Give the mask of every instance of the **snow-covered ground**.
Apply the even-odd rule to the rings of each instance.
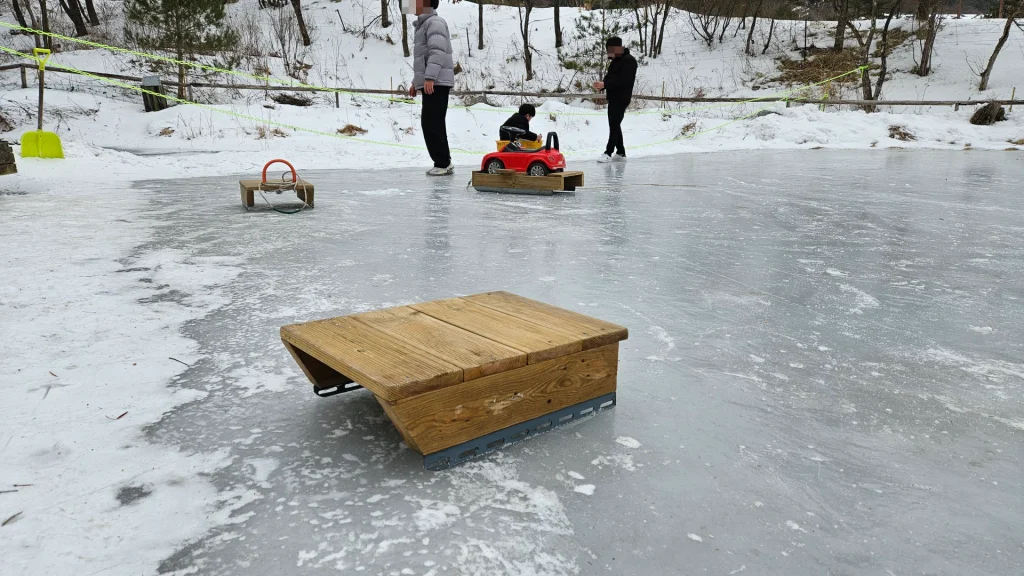
[[[214,255],[181,247],[154,247],[156,222],[182,210],[218,210],[190,193],[186,204],[158,209],[129,185],[135,179],[253,174],[270,158],[287,157],[302,171],[329,168],[390,168],[425,165],[417,107],[378,99],[342,97],[340,109],[325,97],[310,109],[268,104],[259,93],[229,101],[226,93],[209,94],[211,107],[177,106],[159,113],[143,114],[140,96],[90,79],[50,75],[46,126],[62,135],[67,160],[18,159],[19,175],[0,177],[0,418],[0,556],[12,574],[152,573],[165,557],[213,527],[245,521],[245,514],[233,514],[257,497],[248,489],[217,489],[207,477],[238,459],[225,449],[180,451],[169,444],[150,444],[144,434],[171,410],[203,399],[206,393],[168,385],[199,359],[197,343],[181,334],[182,327],[226,306],[225,287],[246,270],[241,252]],[[900,109],[876,114],[802,106],[746,104],[678,110],[638,109],[626,119],[627,144],[633,157],[712,151],[803,148],[922,148],[1003,150],[1024,136],[1020,111],[993,127],[975,127],[966,122],[972,109]],[[692,38],[685,17],[675,13],[663,57],[641,67],[638,91],[668,94],[757,97],[790,89],[763,81],[774,74],[776,56],[792,52],[792,39],[802,35],[802,23],[778,23],[775,44],[766,57],[742,56],[742,35],[710,50]],[[1015,79],[1024,78],[1024,41],[1016,28],[993,73],[991,91],[979,94],[969,67],[987,58],[1003,23],[996,20],[947,20],[937,43],[934,75],[923,79],[908,73],[914,58],[909,43],[894,55],[884,98],[1008,98]],[[411,70],[391,29],[392,44],[372,37],[364,40],[342,30],[338,12],[350,28],[370,21],[379,3],[368,0],[336,2],[308,1],[305,13],[318,38],[304,60],[312,65],[306,83],[380,88],[407,83]],[[485,51],[469,50],[466,37],[476,38],[476,4],[444,2],[440,13],[452,23],[463,88],[517,88],[523,64],[507,60],[517,52],[516,11],[488,6]],[[534,125],[539,131],[556,130],[571,162],[596,155],[607,134],[601,110],[550,98]],[[490,147],[506,112],[481,105],[449,111],[449,132],[461,175]],[[537,79],[525,89],[551,88],[568,77],[554,59],[551,10],[534,12]],[[34,127],[36,88],[21,89],[17,71],[2,75],[1,111],[18,125],[9,140]],[[139,62],[99,50],[61,51],[53,62],[88,70],[139,74]],[[522,491],[544,509],[551,495],[545,488],[528,486],[503,466],[464,473],[459,481]],[[228,6],[236,24],[252,19],[269,30],[269,17],[247,2]],[[546,526],[565,536],[568,522],[561,504],[551,507]],[[632,457],[612,452],[594,459],[613,468],[634,469]],[[368,131],[351,139],[324,136],[350,123]],[[573,490],[581,497],[596,493],[590,472]],[[917,139],[903,142],[889,137],[890,126],[900,126]],[[565,9],[562,28],[571,32],[577,11]],[[673,347],[663,328],[652,350]],[[27,38],[4,36],[9,45],[26,50]],[[276,123],[289,125],[278,135],[259,137]],[[543,557],[544,540],[536,537],[528,548]],[[573,574],[573,563],[559,556],[557,569]],[[267,62],[277,77],[285,78],[279,59]],[[824,45],[827,25],[811,25]],[[857,310],[872,308],[869,298],[856,298]],[[763,107],[779,113],[746,118]],[[259,124],[224,112],[263,118]],[[619,449],[638,442],[623,435]],[[271,472],[255,468],[260,483]],[[116,22],[106,25],[116,43]],[[543,575],[543,563],[529,565]]]
[[[94,79],[50,74],[46,125],[63,136],[69,159],[61,166],[78,171],[100,169],[106,174],[162,176],[251,172],[272,157],[287,157],[301,168],[383,168],[426,164],[417,106],[392,102],[380,97],[342,97],[340,109],[326,93],[310,108],[273,104],[259,91],[236,94],[196,90],[209,106],[176,106],[159,113],[142,114],[141,95]],[[877,148],[1004,149],[1024,136],[1024,121],[1020,112],[992,127],[976,127],[967,122],[974,108],[887,108],[878,113],[757,102],[737,105],[677,105],[664,111],[655,106],[634,110],[625,120],[626,145],[632,156],[763,148]],[[639,73],[637,92],[680,96],[703,95],[757,98],[779,93],[821,97],[822,87],[795,93],[792,87],[775,83],[779,56],[800,58],[794,47],[803,42],[803,22],[778,22],[769,52],[753,58],[743,54],[745,32],[709,49],[693,35],[685,13],[673,12],[662,57],[646,60]],[[402,57],[398,22],[385,30],[370,22],[380,9],[376,1],[362,0],[340,3],[320,0],[306,3],[305,14],[313,30],[314,45],[292,57],[309,65],[304,81],[312,85],[375,88],[404,87],[411,77],[410,62]],[[1014,28],[993,72],[990,90],[979,94],[974,70],[986,61],[1002,29],[1003,21],[983,19],[945,19],[936,44],[933,73],[924,79],[911,73],[918,50],[916,42],[905,42],[889,59],[892,76],[885,86],[882,99],[963,99],[1010,98],[1016,79],[1024,78],[1024,34]],[[518,53],[517,10],[489,5],[485,11],[485,50],[476,50],[477,5],[444,3],[440,10],[453,31],[460,88],[520,89],[524,71]],[[601,151],[608,132],[602,111],[582,102],[544,99],[534,126],[539,131],[556,130],[569,160],[591,158]],[[467,171],[493,145],[497,127],[519,99],[491,99],[498,109],[484,104],[449,110],[449,135],[458,166]],[[535,79],[526,83],[525,90],[551,89],[595,80],[562,69],[555,55],[552,10],[539,8],[532,17]],[[273,19],[290,11],[258,10],[254,2],[229,4],[230,18],[250,44],[267,53],[286,52],[272,36]],[[67,51],[77,46],[66,40],[52,62],[91,71],[143,74],[143,59],[98,49]],[[5,73],[0,110],[19,126],[14,138],[34,123],[36,90],[19,88],[16,71]],[[279,57],[244,58],[238,69],[247,74],[264,65],[284,82],[290,82]],[[141,158],[118,151],[218,152],[184,158]],[[811,44],[830,45],[831,24],[810,24]],[[569,45],[579,10],[563,9],[562,24]],[[832,85],[830,97],[858,98],[857,89]],[[114,17],[104,27],[109,42],[118,43],[119,21]],[[350,139],[335,132],[351,123],[368,131]],[[889,136],[894,125],[913,135],[913,141],[898,141]],[[346,28],[370,26],[368,39],[342,29],[342,19]],[[768,31],[763,21],[755,30],[755,43],[763,43]],[[16,49],[29,51],[28,37],[11,37]],[[243,78],[220,76],[215,80],[254,83]],[[912,20],[901,20],[893,25],[912,29]],[[748,117],[763,110],[779,113],[760,117]]]

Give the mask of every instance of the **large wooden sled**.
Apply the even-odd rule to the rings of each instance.
[[[329,396],[365,387],[373,393],[409,447],[423,454],[426,468],[439,470],[615,404],[618,343],[628,337],[626,328],[505,292],[487,293],[281,327],[281,340],[312,383],[318,396]]]
[[[574,191],[578,188],[584,186],[584,173],[580,171],[552,172],[545,176],[531,176],[521,172],[502,169],[493,174],[482,171],[473,171],[471,184],[477,191],[520,194],[549,195],[562,191]]]

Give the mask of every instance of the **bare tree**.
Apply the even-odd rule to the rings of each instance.
[[[402,43],[403,53],[406,58],[410,57],[410,49],[408,39],[408,30],[407,15],[403,10],[402,15]]]
[[[295,13],[303,44],[303,46],[307,47],[311,45],[311,40],[304,18],[301,5],[301,0],[290,0]],[[382,2],[386,2],[386,0],[382,0]]]
[[[525,0],[518,6],[518,10],[521,36],[523,41],[523,55],[526,71],[526,75],[525,79],[528,81],[533,79],[532,58],[532,50],[530,46],[529,33],[530,18],[534,5],[534,0]]]
[[[555,47],[560,49],[563,45],[563,42],[560,18],[560,0],[554,0],[553,4],[554,10],[554,20],[555,42]]]
[[[388,0],[381,0],[381,27],[386,28],[390,27],[392,23],[389,18],[389,13]]]
[[[665,29],[671,10],[671,4],[672,0],[665,0],[662,19],[659,31],[656,49],[656,53],[651,56],[654,57],[661,54],[663,49],[663,42],[665,35]]]
[[[844,50],[845,32],[847,26],[847,22],[849,18],[850,0],[831,0],[832,7],[835,10],[837,22],[834,37],[834,41],[833,50],[838,52]]]
[[[100,23],[99,17],[95,8],[94,0],[85,0],[85,3],[90,23],[94,26],[98,26]]]
[[[12,0],[12,4],[14,16],[18,23],[22,28],[28,28],[29,26],[22,11],[19,0]]]
[[[664,1],[660,0],[633,0],[630,2],[634,15],[640,44],[640,48],[644,55],[655,58],[660,54],[663,43],[664,26],[667,21],[671,0]]]
[[[708,47],[712,46],[722,24],[722,20],[721,13],[723,4],[728,0],[698,0],[695,10],[688,12],[689,20],[691,27],[697,36],[701,38],[707,45]]]
[[[50,32],[48,12],[46,4],[46,0],[40,0],[41,22],[43,32]],[[44,48],[52,49],[52,43],[50,35],[44,35],[41,40]]]
[[[77,0],[59,0],[61,6],[72,22],[76,31],[76,36],[84,36],[88,34],[88,30],[79,4]]]
[[[745,53],[752,56],[754,55],[751,49],[756,22],[763,4],[763,0],[758,0],[753,9],[752,20],[748,32],[745,47]]]
[[[871,49],[877,30],[877,18],[878,4],[877,0],[871,0],[870,9],[871,24],[863,48],[861,87],[863,100],[870,101],[876,101],[880,98],[882,87],[885,81],[887,72],[887,57],[894,47],[888,45],[888,32],[894,15],[901,7],[904,0],[893,0],[887,8],[888,14],[881,32],[881,38],[876,50],[880,59],[880,63],[876,83],[872,86],[869,66],[871,62],[872,53]],[[877,111],[877,107],[873,105],[865,106],[865,111],[869,113]]]
[[[478,49],[483,51],[484,47],[484,6],[482,2],[478,2]]]
[[[990,57],[986,66],[980,75],[979,91],[987,90],[990,76],[997,58],[1004,45],[1007,40],[1012,27],[1016,18],[1024,13],[1024,0],[1011,0],[1010,4],[1005,7],[1006,20],[1003,31]],[[1000,6],[1003,7],[1002,1]]]
[[[941,9],[939,0],[920,0],[917,17],[919,21],[919,26],[923,25],[926,26],[925,38],[921,40],[921,57],[917,67],[916,72],[919,76],[927,76],[931,70],[933,49],[938,30],[940,23],[939,13]],[[923,24],[920,20],[924,20]]]

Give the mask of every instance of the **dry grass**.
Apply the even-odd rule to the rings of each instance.
[[[687,124],[683,126],[680,133],[676,138],[687,138],[692,137],[692,135],[696,133],[699,127],[697,121],[692,121]]]
[[[820,83],[856,69],[862,65],[863,54],[859,48],[850,48],[840,52],[824,51],[818,53],[806,60],[795,60],[784,58],[779,61],[780,76],[777,81],[792,85],[807,85]],[[860,81],[860,74],[853,73],[834,80],[838,83],[854,83]]]
[[[917,138],[904,127],[896,125],[891,125],[889,128],[889,137],[895,139],[906,142],[909,141],[915,141]]]
[[[1021,139],[1012,140],[1008,140],[1009,143],[1019,146],[1024,146],[1024,138],[1019,138]]]
[[[886,42],[887,48],[887,54],[891,55],[895,49],[901,46],[914,36],[914,32],[900,28],[898,29],[890,29],[887,35]],[[880,58],[882,54],[881,34],[879,30],[878,35],[878,44],[872,54],[873,58]]]
[[[289,135],[281,129],[276,127],[272,128],[269,128],[265,126],[257,126],[256,130],[257,132],[257,139],[261,140],[276,137],[285,138]]]
[[[175,130],[174,129],[169,127],[164,127],[159,133],[159,135],[164,137],[168,137],[174,134]]]
[[[367,133],[367,130],[355,125],[351,124],[347,124],[346,126],[337,130],[337,133],[346,136],[352,137],[365,134]]]

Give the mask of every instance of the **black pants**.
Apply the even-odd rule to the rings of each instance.
[[[446,115],[451,87],[440,86],[434,85],[433,94],[427,94],[421,90],[422,98],[421,126],[426,147],[435,167],[442,168],[448,168],[451,164],[451,158],[446,129]]]
[[[605,153],[610,156],[615,152],[624,156],[625,154],[623,135],[621,128],[621,123],[629,103],[609,102],[608,107],[609,137]]]

